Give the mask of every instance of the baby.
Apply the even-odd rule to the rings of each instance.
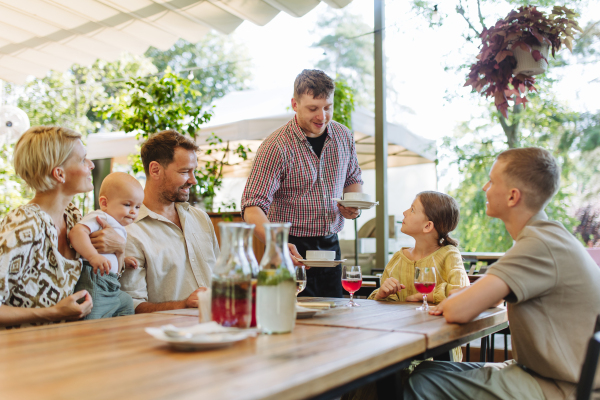
[[[133,300],[128,294],[121,291],[118,279],[126,264],[132,267],[136,266],[129,260],[125,260],[122,256],[118,257],[114,254],[99,254],[92,244],[89,235],[103,228],[97,221],[97,217],[102,219],[126,240],[127,234],[124,227],[135,221],[144,198],[144,192],[139,182],[129,174],[118,172],[107,175],[102,183],[99,195],[99,203],[101,210],[94,211],[86,215],[69,233],[69,239],[74,249],[84,257],[82,272],[74,291],[86,290],[90,293],[93,303],[92,312],[84,319],[95,319],[134,314]]]

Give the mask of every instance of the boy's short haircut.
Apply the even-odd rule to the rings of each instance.
[[[497,161],[502,161],[506,164],[502,173],[509,184],[514,185],[524,194],[523,197],[524,204],[530,209],[534,211],[542,210],[549,202],[559,189],[560,183],[560,168],[556,160],[549,151],[541,148],[534,147],[526,148],[510,149],[503,152],[497,157]]]
[[[314,69],[304,69],[296,78],[294,84],[294,97],[298,102],[303,94],[312,95],[314,99],[327,98],[335,91],[335,82],[326,74],[323,71]]]
[[[165,168],[174,161],[174,154],[177,147],[192,151],[198,151],[199,148],[193,139],[184,136],[174,130],[165,130],[167,131],[162,131],[152,136],[142,145],[141,152],[141,156],[144,169],[146,176],[149,176],[149,166],[152,161],[156,161]]]
[[[53,126],[34,126],[27,130],[19,139],[15,146],[14,153],[14,163],[15,171],[35,192],[44,192],[55,188],[57,184],[56,180],[51,175],[53,169],[64,164],[72,152],[77,140],[81,138],[81,134],[68,128]]]

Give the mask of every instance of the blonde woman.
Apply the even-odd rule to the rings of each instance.
[[[81,218],[80,212],[71,202],[74,195],[92,190],[91,172],[95,165],[86,158],[86,151],[81,141],[81,134],[67,128],[36,126],[24,133],[15,146],[14,157],[15,170],[35,192],[34,198],[27,204],[11,211],[0,224],[0,330],[4,329],[79,319],[90,313],[93,305],[90,295],[85,291],[72,293],[81,273],[82,265],[79,256],[71,246],[68,237],[70,231]],[[105,227],[91,241],[99,251],[106,253],[122,253],[126,242],[113,229]],[[104,221],[98,221],[101,225],[106,226]]]

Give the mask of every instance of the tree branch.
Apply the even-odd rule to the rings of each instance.
[[[481,30],[483,31],[487,29],[484,22],[484,19],[481,12],[481,7],[480,0],[477,0],[477,4],[478,8],[479,19],[483,29]]]
[[[474,27],[470,21],[465,15],[465,11],[462,5],[462,3],[463,2],[459,1],[459,5],[456,8],[457,13],[459,13],[465,20],[468,24],[470,28],[471,29],[476,33],[478,37],[482,34]]]
[[[508,137],[508,132],[509,132],[511,127],[506,123],[506,120],[502,114],[499,115],[499,120],[503,130]]]

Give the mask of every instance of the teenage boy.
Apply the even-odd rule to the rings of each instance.
[[[487,274],[471,286],[451,296],[429,312],[435,315],[443,314],[448,323],[465,323],[472,320],[485,310],[496,305],[503,300],[507,301],[514,360],[495,364],[473,363],[424,362],[415,369],[404,388],[404,399],[565,399],[574,397],[589,338],[593,334],[595,322],[600,310],[600,270],[578,240],[560,223],[549,220],[543,210],[559,188],[560,170],[555,160],[547,150],[536,148],[509,149],[500,154],[491,169],[489,182],[483,188],[487,198],[487,215],[502,220],[515,243],[500,260],[491,266]]]

